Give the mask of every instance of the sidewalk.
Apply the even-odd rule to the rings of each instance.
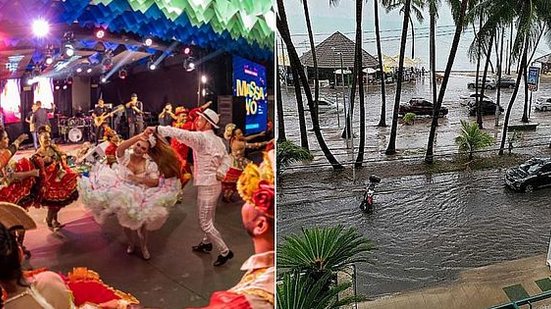
[[[467,308],[478,309],[487,308],[510,301],[502,288],[520,284],[530,296],[543,292],[534,281],[549,277],[551,272],[545,264],[546,255],[539,255],[523,259],[515,260],[473,269],[462,272],[459,279],[451,285],[413,291],[382,298],[359,304],[358,308],[380,309],[427,308],[441,308],[452,309]],[[535,303],[533,308],[549,308],[550,300],[546,300]]]
[[[142,260],[139,248],[133,255],[126,255],[126,238],[114,217],[109,218],[103,226],[98,225],[78,201],[61,210],[59,221],[67,226],[56,234],[50,233],[44,222],[46,209],[30,209],[30,213],[38,225],[38,229],[28,232],[25,241],[26,246],[32,253],[32,258],[24,265],[36,268],[45,267],[53,271],[66,273],[74,267],[82,266],[98,272],[105,283],[136,296],[145,307],[172,309],[206,305],[213,291],[228,289],[237,283],[242,275],[240,268],[242,264],[253,252],[252,244],[241,223],[241,202],[230,204],[219,203],[215,224],[236,256],[225,265],[220,267],[211,266],[218,254],[214,252],[210,254],[196,254],[191,251],[191,246],[197,244],[202,238],[202,233],[198,225],[195,202],[196,198],[196,190],[189,183],[184,190],[184,201],[172,208],[168,222],[159,230],[150,233],[149,248],[152,258],[148,261]]]

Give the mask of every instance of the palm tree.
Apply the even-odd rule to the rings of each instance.
[[[396,87],[396,93],[394,105],[393,116],[392,121],[391,132],[388,146],[385,153],[388,155],[392,155],[396,153],[396,145],[395,147],[397,131],[398,115],[398,111],[400,103],[401,90],[403,74],[403,68],[405,52],[406,44],[407,33],[410,15],[411,5],[411,0],[405,0],[403,10],[404,15],[402,31],[401,40],[398,69],[398,77]]]
[[[282,95],[281,89],[283,85],[281,81],[282,81],[281,75],[279,69],[279,60],[277,48],[275,48],[276,56],[276,65],[278,72],[278,84],[276,88],[277,94],[276,100],[277,110],[277,115],[278,141],[286,141],[285,131],[284,116],[283,110]],[[284,75],[283,78],[287,78]]]
[[[363,163],[365,148],[366,129],[364,92],[363,79],[362,42],[362,18],[363,0],[356,0],[356,31],[355,54],[355,65],[354,69],[356,73],[355,77],[358,82],[359,92],[360,114],[360,138],[357,158],[356,159],[355,167],[361,167]],[[352,93],[356,92],[353,88]]]
[[[441,0],[428,0],[429,7],[430,21],[430,49],[429,53],[431,72],[432,96],[432,102],[435,103],[437,99],[436,67],[436,24],[438,17],[438,6]]]
[[[319,76],[318,69],[316,52],[314,42],[312,27],[309,14],[308,4],[308,0],[302,0],[303,7],[304,11],[308,34],[310,46],[312,53],[314,69],[314,104],[315,108],[314,111],[309,111],[318,113],[319,95]]]
[[[455,142],[458,146],[460,151],[468,152],[469,156],[469,160],[472,160],[474,152],[482,148],[490,146],[494,141],[493,137],[489,134],[483,131],[479,128],[477,123],[461,120],[461,130],[460,135],[456,137]]]
[[[436,130],[438,123],[438,113],[441,107],[453,65],[464,25],[465,16],[468,8],[469,0],[461,0],[461,3],[457,2],[460,0],[452,0],[454,1],[449,1],[451,6],[456,26],[455,32],[450,51],[444,75],[440,89],[437,102],[435,101],[430,132],[425,160],[428,164],[433,162],[433,153],[434,141],[436,134]]]
[[[487,53],[485,66],[483,74],[482,88],[480,91],[481,95],[476,97],[479,101],[478,100],[477,110],[478,116],[477,114],[477,122],[479,126],[480,129],[483,129],[481,106],[482,98],[484,97],[484,93],[486,88],[486,80],[488,72],[488,68],[490,60],[493,41],[495,35],[491,35],[489,43],[487,49]],[[499,84],[495,86],[499,89]]]
[[[297,109],[298,115],[300,136],[301,146],[306,149],[309,149],[308,136],[306,127],[306,123],[304,107],[299,75],[296,68],[291,65],[290,69],[292,74],[294,86],[296,102],[297,102]]]
[[[309,229],[302,228],[302,235],[292,235],[284,238],[284,241],[278,247],[277,265],[279,269],[287,270],[285,269],[297,270],[312,275],[317,278],[322,276],[326,273],[334,273],[343,269],[354,263],[367,262],[366,253],[374,249],[370,241],[354,229],[339,225],[328,227],[316,227]]]
[[[312,96],[308,82],[298,55],[291,38],[285,11],[283,0],[277,0],[278,12],[276,23],[281,36],[286,44],[291,63],[291,67],[295,69],[298,74],[306,95],[307,100],[310,111],[316,110],[315,109]],[[314,133],[321,149],[327,159],[334,169],[342,169],[343,167],[336,159],[325,142],[319,123],[318,113],[314,112],[310,112]]]
[[[380,32],[379,15],[379,0],[374,0],[374,11],[375,29],[379,67],[379,71],[382,77],[381,88],[381,96],[382,100],[381,107],[380,120],[378,124],[379,127],[386,127],[386,97],[385,90],[386,74],[383,67],[383,57],[382,52]]]
[[[277,148],[276,161],[277,173],[279,175],[283,173],[287,167],[293,163],[298,162],[307,162],[312,161],[314,157],[309,150],[298,146],[292,142],[287,140],[288,141],[278,141]]]
[[[365,300],[365,298],[352,296],[339,299],[339,294],[350,287],[351,283],[341,284],[327,288],[327,283],[331,282],[332,278],[332,274],[326,274],[316,281],[310,277],[302,275],[299,271],[292,271],[283,274],[281,281],[277,285],[277,308],[286,309],[301,309],[305,308],[312,309],[340,308],[342,306],[350,305],[357,302]]]

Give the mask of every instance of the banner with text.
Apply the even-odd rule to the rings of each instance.
[[[267,126],[268,114],[266,71],[265,67],[241,57],[233,56],[233,95],[246,98],[246,107],[245,134],[252,134],[265,131]]]

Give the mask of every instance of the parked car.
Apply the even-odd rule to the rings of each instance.
[[[485,89],[494,89],[496,88],[496,84],[495,80],[486,78],[486,82],[485,85]],[[476,88],[476,82],[471,82],[466,86],[470,89],[472,89]],[[479,77],[478,82],[478,87],[481,88],[483,79]]]
[[[481,109],[482,115],[494,115],[495,113],[496,108],[497,104],[491,100],[486,99],[486,100],[481,101]],[[475,116],[476,114],[476,101],[473,101],[472,104],[469,104],[469,115],[471,116]],[[504,109],[501,105],[499,108],[500,112],[504,112]]]
[[[543,97],[537,99],[534,105],[535,110],[538,111],[546,111],[551,110],[551,97]]]
[[[533,158],[522,164],[520,166],[508,169],[505,174],[505,182],[512,190],[519,191],[530,192],[538,188],[549,186],[551,186],[551,158]]]
[[[498,84],[500,88],[507,88],[511,89],[515,88],[516,84],[516,80],[512,78],[508,77],[502,77]]]
[[[400,104],[398,113],[401,117],[407,113],[414,113],[417,115],[425,115],[432,116],[433,110],[433,103],[423,98],[412,98],[409,102]],[[438,114],[440,118],[448,114],[448,107],[441,106]]]
[[[482,96],[481,93],[476,92],[472,92],[469,96],[461,96],[460,98],[465,101],[461,102],[461,105],[465,105],[469,106],[475,102],[477,97],[489,100],[492,100],[486,95]]]

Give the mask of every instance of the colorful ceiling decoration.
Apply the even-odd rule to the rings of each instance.
[[[76,0],[55,1],[47,0],[0,0],[0,20],[21,20],[20,16],[8,13],[19,5],[28,17],[33,11],[42,16],[46,15],[50,22],[71,24],[76,22],[83,27],[103,27],[114,33],[131,33],[144,37],[152,37],[168,42],[175,40],[179,42],[213,50],[221,50],[253,59],[268,60],[273,57],[273,48],[275,24],[275,16],[272,0],[94,0],[90,1]]]

